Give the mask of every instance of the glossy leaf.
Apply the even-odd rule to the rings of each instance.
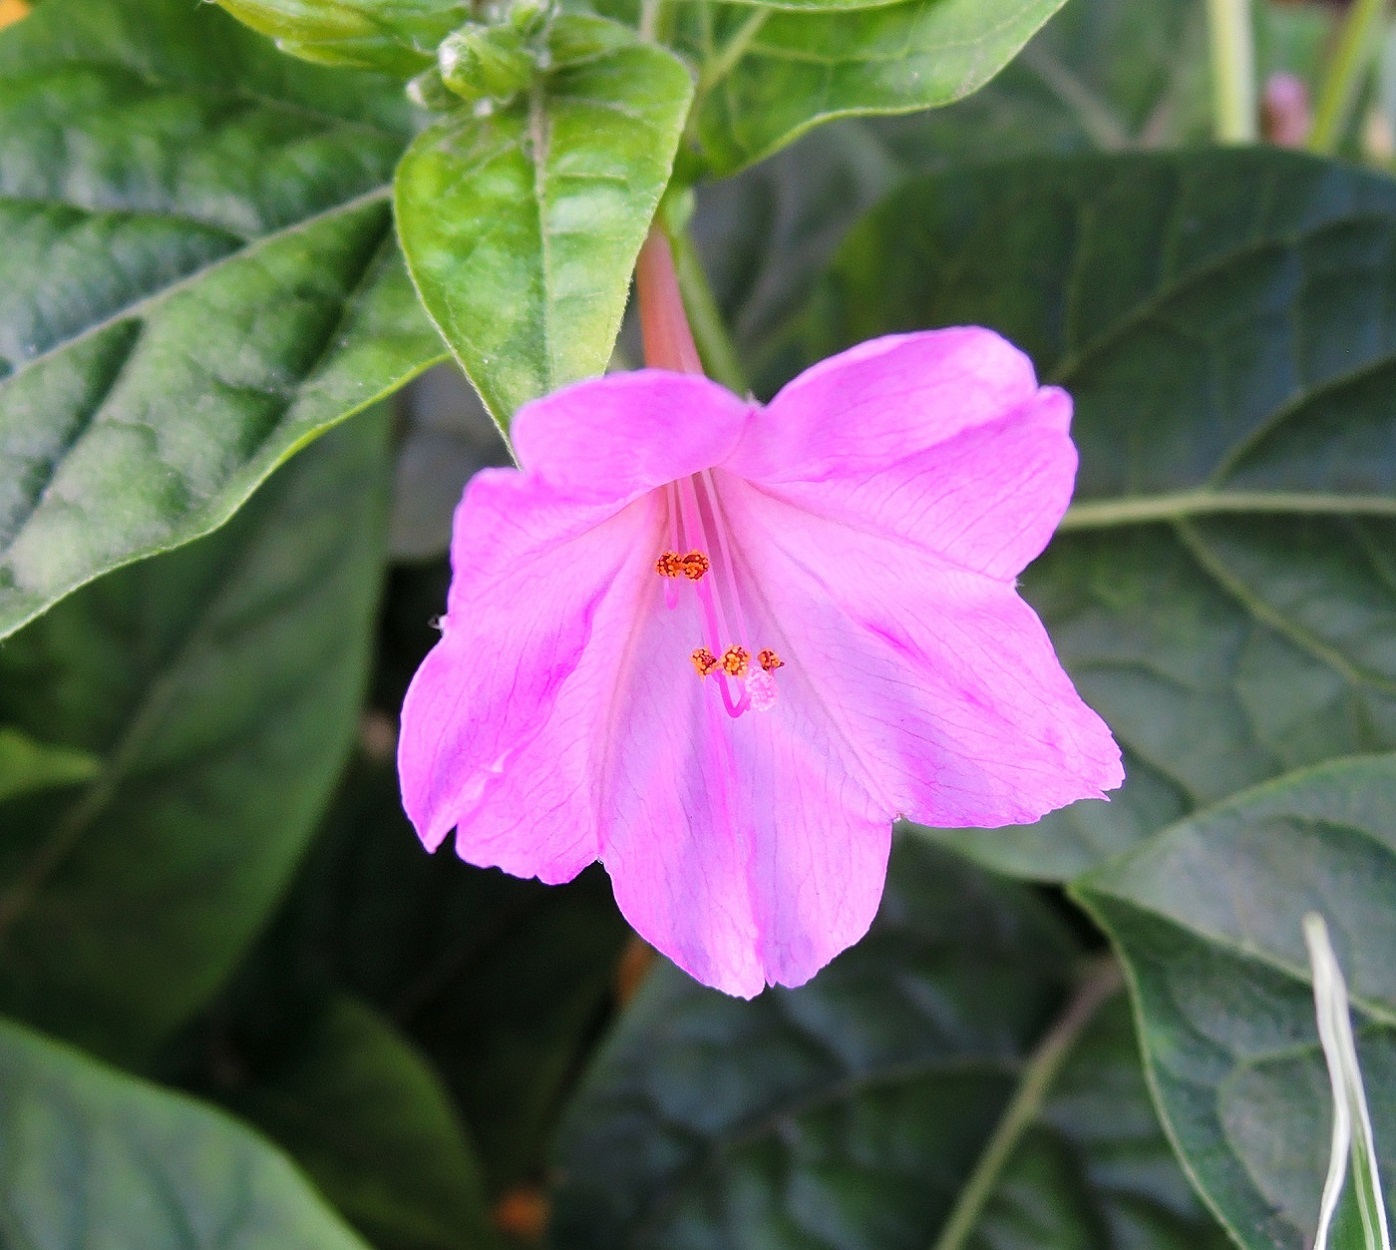
[[[225,522],[279,463],[333,424],[393,389],[442,354],[395,254],[386,183],[408,135],[400,88],[372,76],[300,65],[211,6],[178,0],[47,0],[33,16],[0,35],[0,393],[0,637],[100,573],[188,541]]]
[[[1380,1164],[1388,1193],[1396,1177],[1396,977],[1390,954],[1396,934],[1390,902],[1396,876],[1396,756],[1382,755],[1330,762],[1251,790],[1167,830],[1130,855],[1081,880],[1073,890],[1105,927],[1129,968],[1152,1083],[1173,1138],[1203,1194],[1246,1250],[1298,1250],[1314,1242],[1327,1163],[1332,1097],[1316,1027],[1301,917],[1314,909],[1325,914],[1350,982],[1361,1062],[1368,1085]]]
[[[436,1250],[480,1250],[493,1244],[476,1158],[441,1081],[419,1052],[382,1016],[350,997],[340,995],[323,1004],[296,1036],[286,1038],[266,1069],[232,1089],[228,1104],[285,1148],[340,1211],[378,1244]]]
[[[730,173],[773,152],[820,122],[846,115],[907,112],[948,104],[972,93],[1002,69],[1065,0],[909,0],[867,8],[792,12],[740,3],[705,2],[681,7],[678,44],[701,65],[696,129],[705,157],[717,174]]]
[[[0,1024],[0,1176],[0,1240],[25,1250],[72,1250],[76,1246],[155,1247],[172,1250],[367,1250],[276,1149],[224,1114],[108,1069],[75,1051],[5,1021]]]
[[[864,1250],[964,1246],[1198,1247],[1216,1244],[1154,1121],[1120,1002],[1100,1010],[1117,983],[1110,969],[1071,994],[1077,950],[1058,923],[1033,897],[922,844],[904,840],[896,847],[888,892],[871,934],[800,991],[771,990],[751,1003],[724,997],[665,967],[653,973],[593,1066],[561,1130],[555,1243],[563,1250],[597,1247],[832,1247]],[[962,1229],[945,1229],[953,1210]]]
[[[339,770],[357,720],[383,556],[387,459],[385,414],[362,417],[279,472],[228,527],[197,544],[98,580],[0,648],[0,718],[31,734],[98,756],[102,770],[89,782],[11,799],[0,811],[0,1002],[6,1011],[117,1059],[136,1060],[212,995],[261,927],[296,865]]]
[[[467,0],[216,0],[223,8],[251,27],[276,40],[282,51],[304,59],[331,65],[369,68],[407,76],[435,63],[435,47],[446,34],[472,17],[474,11]]]
[[[571,15],[555,21],[549,35],[553,69],[530,95],[500,112],[460,109],[424,131],[408,150],[397,175],[395,199],[400,237],[421,300],[493,413],[503,425],[520,404],[570,381],[605,370],[626,303],[631,271],[668,177],[692,91],[689,73],[674,56],[615,22]]]
[[[1073,393],[1081,461],[1076,501],[1055,541],[1023,581],[1070,672],[1125,748],[1128,783],[1108,804],[1080,804],[1024,830],[943,832],[961,850],[1017,874],[1066,877],[1125,849],[1193,809],[1290,769],[1338,755],[1396,747],[1396,582],[1389,553],[1396,542],[1396,413],[1388,399],[1396,364],[1396,187],[1386,180],[1287,153],[1257,151],[1026,161],[919,181],[897,193],[850,236],[821,295],[808,355],[891,330],[966,322],[992,325],[1029,350],[1043,376]]]

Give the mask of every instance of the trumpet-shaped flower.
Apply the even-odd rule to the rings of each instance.
[[[521,469],[485,470],[473,478],[455,515],[450,593],[440,640],[415,676],[403,710],[399,763],[406,810],[430,850],[453,829],[463,859],[556,884],[598,859],[608,868],[620,909],[641,935],[702,982],[748,997],[769,984],[799,985],[866,931],[881,899],[894,818],[950,827],[1031,822],[1053,808],[1112,789],[1123,780],[1119,752],[1106,726],[1078,697],[1036,615],[1015,592],[1015,576],[1047,543],[1071,496],[1076,465],[1066,393],[1038,386],[1028,359],[990,330],[960,328],[873,340],[811,368],[762,407],[696,375],[647,370],[581,382],[524,407],[512,427]]]

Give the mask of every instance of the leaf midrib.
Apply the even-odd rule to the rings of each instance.
[[[1095,530],[1119,526],[1181,521],[1209,515],[1258,515],[1368,516],[1396,518],[1396,496],[1288,491],[1190,489],[1182,491],[1085,500],[1071,504],[1058,527],[1059,531]]]
[[[392,185],[385,183],[255,239],[207,264],[191,271],[177,280],[117,309],[20,364],[18,368],[0,379],[0,396],[9,385],[32,369],[91,337],[123,321],[142,316],[152,308],[228,265],[255,255],[265,248],[341,214],[351,213],[364,206],[389,199]]]

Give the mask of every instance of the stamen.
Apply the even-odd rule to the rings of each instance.
[[[692,653],[690,658],[698,675],[702,678],[707,677],[718,668],[719,662],[716,656],[706,647],[698,647]]]
[[[738,645],[730,645],[724,652],[721,658],[721,666],[724,672],[733,677],[739,679],[745,677],[749,670],[750,652]]]
[[[666,550],[656,559],[655,570],[660,576],[668,578],[677,578],[685,573],[685,557],[680,556],[676,551]]]
[[[690,550],[682,559],[682,573],[691,581],[698,581],[711,569],[711,562],[708,556],[698,550]]]
[[[782,661],[774,650],[767,648],[760,651],[757,658],[760,668],[770,674],[776,669],[784,666],[784,661]]]

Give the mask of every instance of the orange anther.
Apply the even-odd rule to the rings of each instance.
[[[711,566],[710,560],[703,552],[693,549],[681,558],[682,570],[684,575],[691,581],[698,581],[708,572]]]
[[[745,676],[749,668],[750,653],[743,647],[736,645],[731,645],[725,650],[721,659],[721,666],[724,672],[735,678],[741,678]]]
[[[719,662],[716,656],[706,647],[699,647],[692,652],[691,660],[697,673],[701,677],[706,677],[716,670]]]
[[[757,658],[761,668],[768,673],[784,666],[784,661],[782,661],[774,650],[768,648],[760,651]]]
[[[672,578],[677,578],[685,572],[684,558],[676,552],[667,549],[656,559],[655,570],[661,576]]]

